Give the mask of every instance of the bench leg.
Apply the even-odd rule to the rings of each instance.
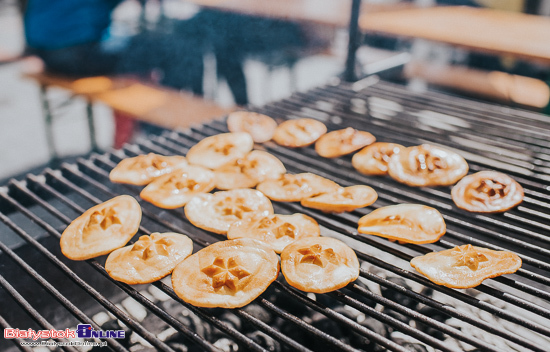
[[[50,106],[47,96],[47,85],[41,85],[40,90],[40,98],[41,100],[43,113],[45,121],[45,127],[46,139],[47,145],[51,160],[53,162],[58,159],[58,155],[55,149],[55,145],[54,143],[52,123],[53,117]]]
[[[87,103],[86,107],[86,111],[88,122],[90,141],[91,146],[91,150],[94,152],[99,152],[99,149],[97,144],[96,137],[94,119],[92,102],[88,100]]]
[[[289,61],[288,66],[289,80],[289,84],[290,92],[293,93],[297,91],[298,90],[297,85],[298,87],[297,80],[297,70],[296,68],[298,61],[297,59],[293,59]]]

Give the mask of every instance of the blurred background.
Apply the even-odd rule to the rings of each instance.
[[[120,146],[148,133],[159,133],[164,128],[182,128],[248,105],[260,105],[337,80],[344,73],[348,53],[351,0],[289,0],[285,1],[233,0],[0,0],[0,185],[7,179],[67,158]],[[461,5],[474,8],[495,10],[487,16],[498,21],[501,13],[530,14],[525,23],[532,23],[535,18],[543,20],[540,26],[548,26],[550,0],[465,0],[365,1],[361,4],[360,31],[354,68],[357,79],[372,75],[407,85],[410,89],[419,91],[430,89],[537,111],[548,112],[548,63],[511,50],[509,54],[491,50],[492,40],[510,39],[528,43],[535,34],[544,43],[550,32],[526,27],[521,16],[508,23],[516,38],[495,28],[493,34],[480,29],[479,38],[489,34],[489,42],[476,44],[489,50],[474,50],[459,43],[431,40],[383,27],[391,23],[391,16],[380,24],[376,20],[400,12],[440,6]],[[458,18],[465,27],[476,26],[477,13]],[[109,81],[83,81],[77,79],[90,76],[107,76]],[[206,103],[210,110],[192,119],[186,116],[195,111],[203,111]],[[39,75],[49,72],[63,81],[49,81]],[[86,117],[93,113],[92,132]],[[116,91],[117,95],[105,95],[103,90]],[[111,80],[120,75],[131,81]],[[130,85],[126,82],[141,82],[143,86]],[[46,132],[51,119],[51,136]],[[542,49],[548,51],[550,38]],[[88,100],[94,101],[87,112]]]

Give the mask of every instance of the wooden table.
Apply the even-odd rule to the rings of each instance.
[[[346,27],[349,22],[351,11],[351,0],[184,0],[184,1],[198,5],[202,7],[249,15],[273,18],[291,21],[304,21],[334,27]],[[399,10],[413,7],[413,5],[407,3],[389,4],[376,4],[366,3],[362,5],[361,13],[365,14]]]
[[[189,93],[143,83],[131,78],[98,76],[76,79],[39,72],[25,73],[24,77],[34,80],[41,86],[41,101],[43,106],[48,147],[53,160],[58,158],[55,147],[52,125],[53,116],[46,90],[53,86],[68,90],[73,96],[81,96],[87,100],[86,108],[91,146],[94,151],[98,150],[95,134],[94,120],[92,102],[100,102],[119,112],[129,116],[133,119],[150,123],[169,129],[184,129],[222,116],[236,110],[237,107],[222,107],[215,103],[193,95]],[[115,130],[115,141],[117,134]]]
[[[54,86],[63,88],[70,91],[73,95],[81,96],[93,102],[100,102],[116,110],[135,117],[137,119],[170,129],[184,129],[224,115],[234,111],[237,107],[223,107],[213,102],[183,91],[177,91],[159,86],[145,84],[135,79],[130,78],[101,76],[76,79],[72,79],[39,72],[26,74],[25,77],[32,79],[45,86]]]
[[[488,9],[464,7],[433,7],[425,8],[406,9],[401,11],[388,12],[371,15],[367,14],[360,17],[359,24],[362,31],[373,32],[413,38],[421,38],[463,47],[470,50],[501,55],[509,55],[519,58],[550,64],[550,18],[539,16]]]

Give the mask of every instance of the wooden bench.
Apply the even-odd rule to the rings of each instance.
[[[521,76],[498,71],[485,71],[461,66],[441,65],[417,62],[411,62],[405,66],[404,73],[407,78],[419,78],[427,83],[467,93],[474,94],[502,102],[512,105],[520,105],[527,108],[542,109],[549,105],[550,99],[550,88],[545,82],[539,79]]]
[[[97,151],[92,103],[100,102],[110,107],[115,111],[144,122],[150,123],[168,129],[181,129],[216,118],[235,110],[235,107],[224,108],[212,102],[185,92],[181,92],[141,82],[130,78],[101,76],[75,79],[40,72],[42,73],[29,73],[24,76],[37,82],[41,88],[41,100],[46,126],[46,134],[48,145],[52,159],[57,159],[52,130],[53,116],[50,102],[47,96],[48,87],[58,87],[68,90],[74,96],[80,96],[86,99],[86,113],[88,121],[91,149]]]

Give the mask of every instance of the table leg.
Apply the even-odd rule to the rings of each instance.
[[[45,121],[45,127],[46,141],[48,149],[50,155],[50,159],[52,162],[58,159],[58,155],[56,151],[54,142],[53,133],[53,127],[52,125],[53,121],[53,117],[50,105],[47,96],[47,85],[40,85],[40,96],[43,113]]]
[[[358,22],[360,12],[361,0],[353,0],[352,5],[349,27],[349,35],[348,50],[346,62],[346,66],[344,75],[344,79],[349,82],[353,82],[357,80],[356,65],[356,53],[359,46],[359,39],[360,35],[359,31]]]
[[[93,109],[92,102],[88,100],[86,104],[86,111],[88,123],[90,139],[91,149],[94,152],[99,152],[99,150],[96,139],[96,136],[94,120]]]

